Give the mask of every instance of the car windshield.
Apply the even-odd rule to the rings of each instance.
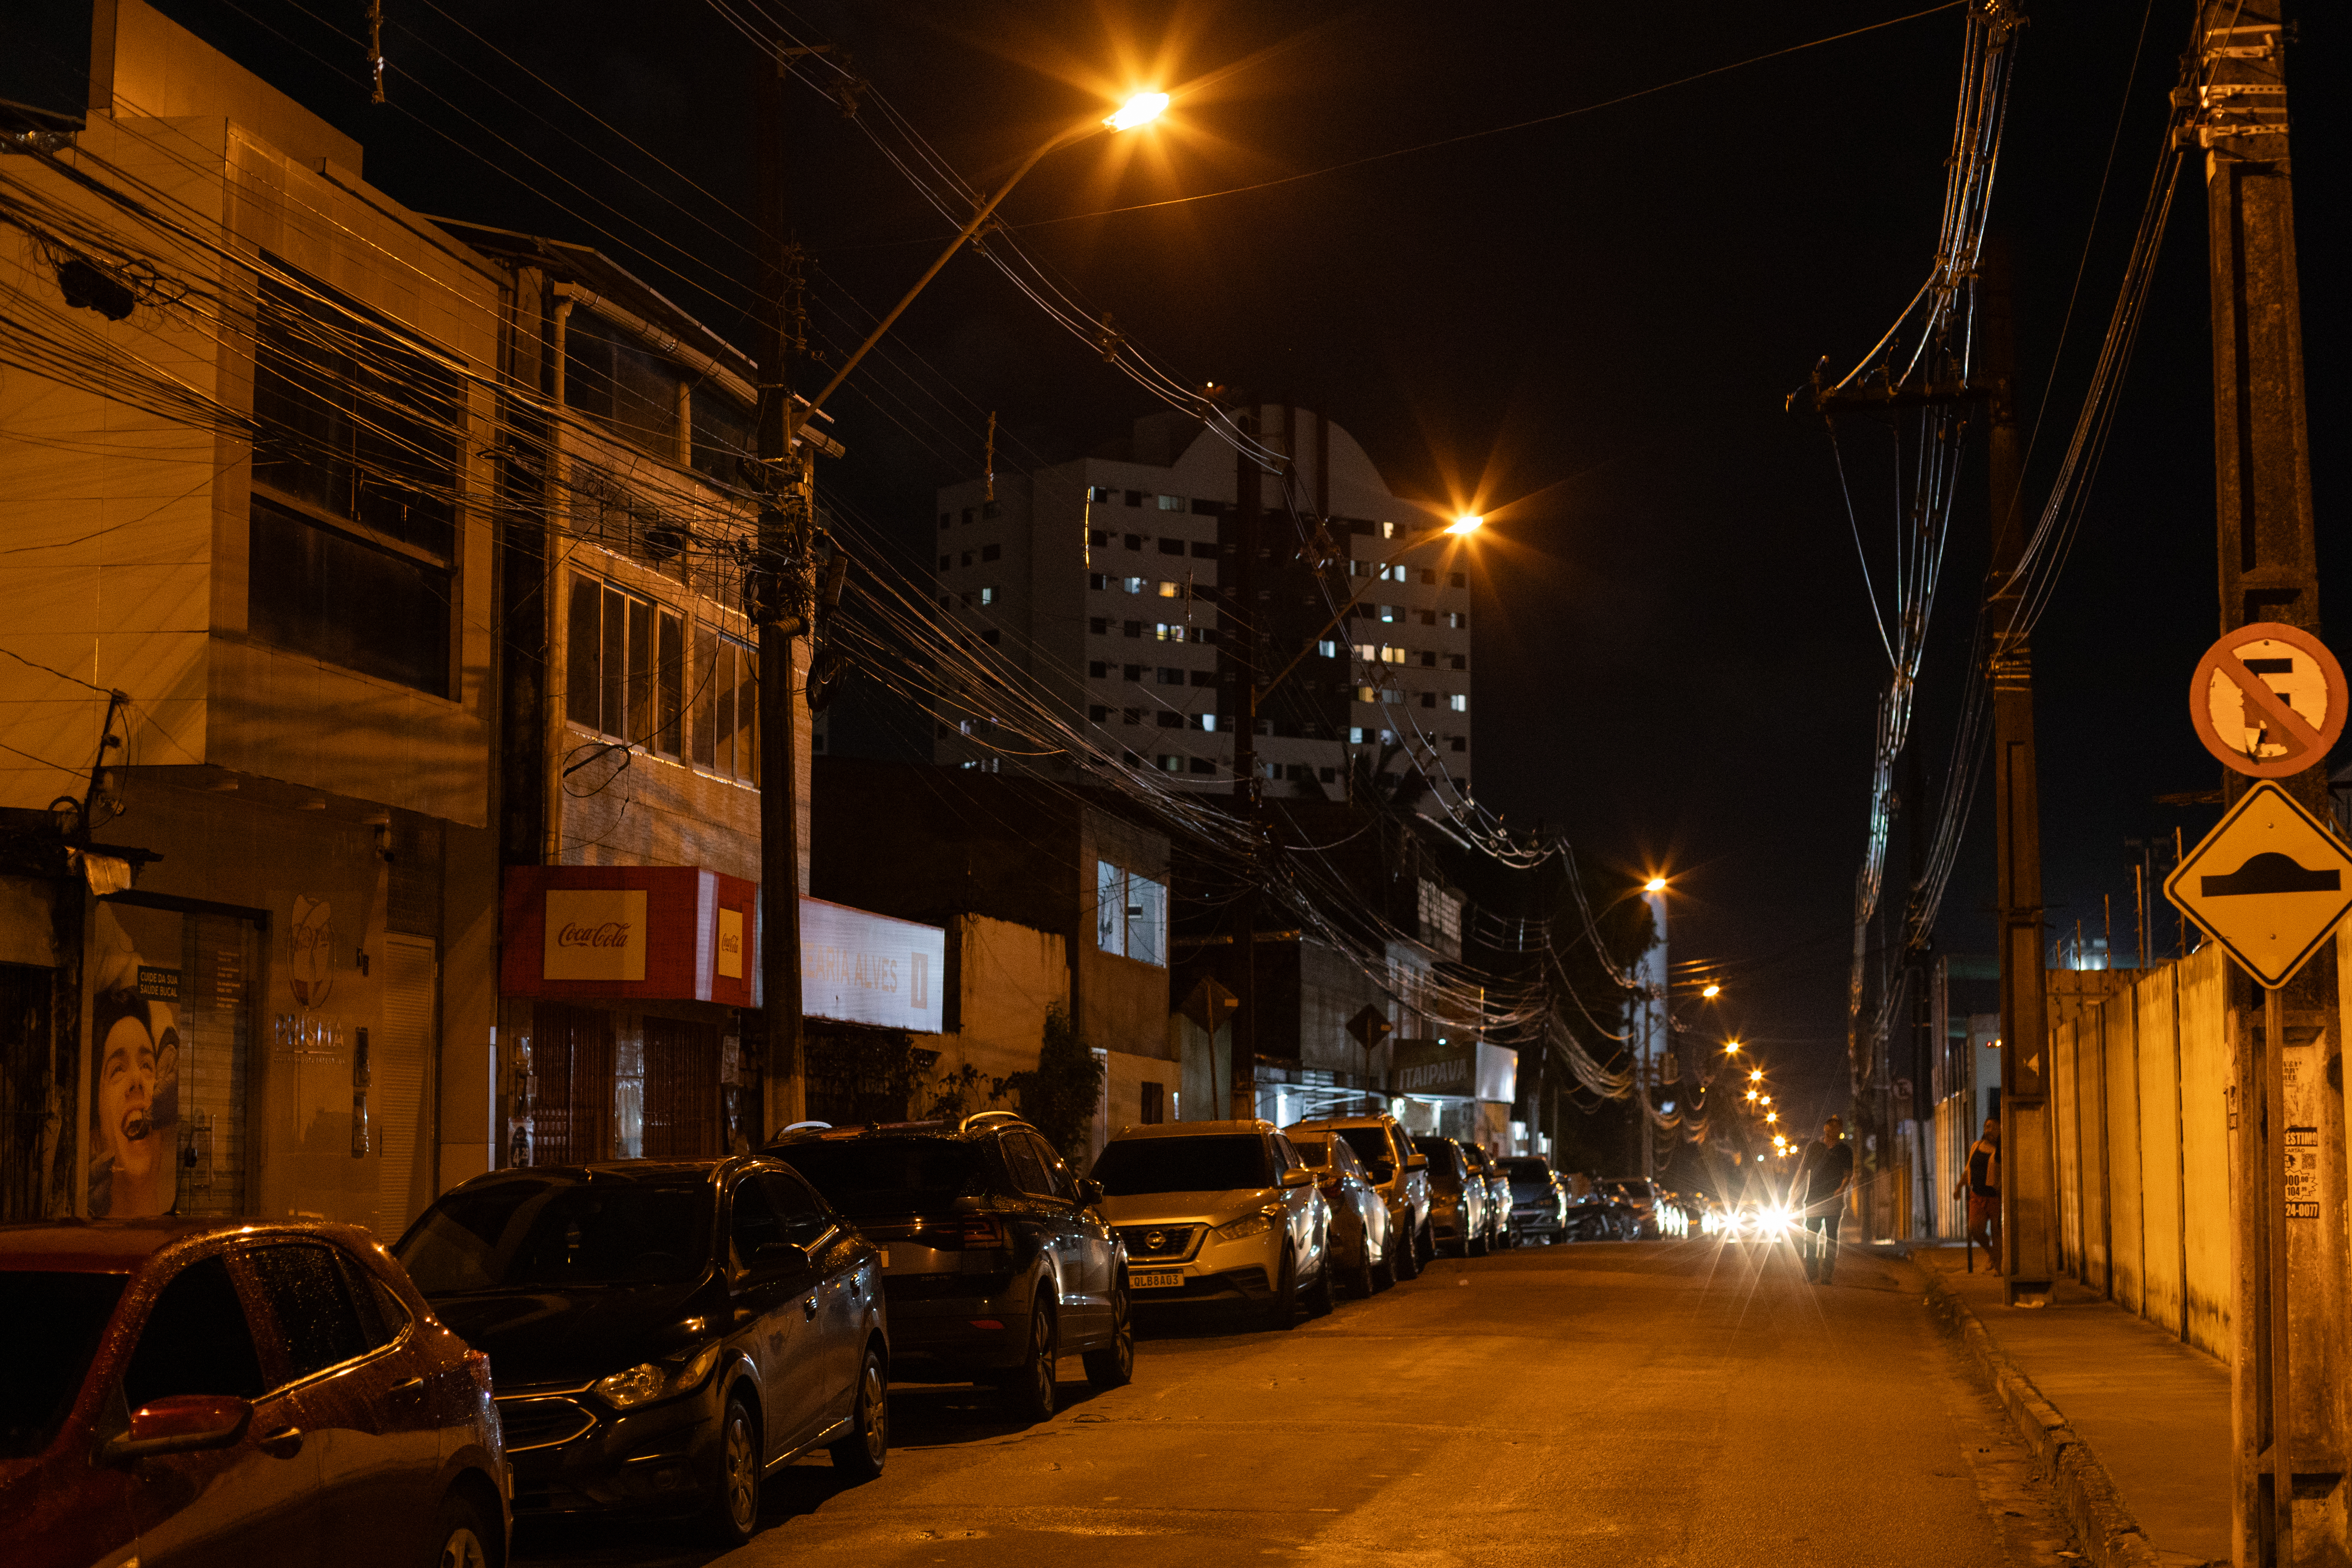
[[[854,1219],[887,1215],[926,1213],[947,1209],[958,1196],[980,1190],[985,1167],[978,1142],[929,1135],[794,1142],[776,1147],[771,1152],[800,1172],[839,1213]]]
[[[1306,1166],[1322,1168],[1329,1163],[1329,1145],[1325,1140],[1307,1139],[1292,1135],[1290,1141],[1301,1162]]]
[[[436,1202],[403,1238],[394,1251],[425,1294],[543,1288],[555,1289],[683,1281],[710,1265],[713,1191],[699,1178],[654,1184],[614,1175],[543,1180],[507,1179],[449,1194]]]
[[[1097,1158],[1092,1174],[1108,1195],[1121,1196],[1173,1192],[1214,1192],[1270,1187],[1274,1182],[1264,1141],[1249,1134],[1137,1138],[1111,1142]]]
[[[1391,1150],[1385,1130],[1378,1125],[1339,1129],[1339,1134],[1369,1167],[1391,1161]]]
[[[0,1270],[0,1340],[19,1352],[0,1360],[0,1458],[22,1458],[42,1451],[71,1408],[89,1363],[125,1285],[126,1277],[115,1274]]]
[[[1551,1178],[1549,1169],[1541,1159],[1508,1159],[1502,1163],[1511,1182],[1520,1184],[1549,1184]]]

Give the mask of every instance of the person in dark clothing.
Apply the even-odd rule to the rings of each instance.
[[[1794,1183],[1804,1228],[1798,1238],[1803,1250],[1806,1277],[1825,1285],[1832,1282],[1846,1192],[1853,1177],[1853,1157],[1852,1148],[1843,1141],[1842,1119],[1832,1115],[1824,1123],[1822,1140],[1806,1147]]]
[[[2000,1269],[2000,1121],[1995,1116],[1985,1119],[1982,1136],[1969,1151],[1966,1176],[1954,1195],[1967,1197],[1967,1241],[1984,1247],[1993,1272]],[[1969,1270],[1973,1272],[1973,1253],[1969,1258]]]

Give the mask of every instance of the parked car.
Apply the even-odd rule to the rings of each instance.
[[[1480,1143],[1465,1142],[1461,1146],[1465,1157],[1485,1181],[1486,1191],[1487,1241],[1490,1247],[1507,1247],[1515,1244],[1516,1237],[1511,1222],[1513,1200],[1508,1179],[1496,1158]]]
[[[1511,1224],[1518,1238],[1539,1238],[1549,1244],[1567,1239],[1569,1232],[1569,1205],[1566,1187],[1543,1158],[1535,1156],[1508,1157],[1499,1162],[1507,1178],[1511,1194]]]
[[[1426,1157],[1413,1149],[1407,1134],[1392,1116],[1378,1115],[1312,1119],[1294,1124],[1290,1131],[1300,1135],[1321,1136],[1336,1133],[1349,1142],[1380,1193],[1389,1211],[1390,1234],[1404,1237],[1407,1243],[1395,1248],[1398,1279],[1412,1279],[1433,1255],[1434,1245],[1431,1229],[1431,1193]]]
[[[1305,1166],[1283,1133],[1263,1120],[1131,1125],[1116,1135],[1097,1156],[1092,1174],[1104,1194],[1100,1207],[1123,1241],[1139,1304],[1247,1303],[1260,1307],[1270,1327],[1292,1327],[1302,1305],[1319,1315],[1331,1310],[1335,1279],[1330,1264],[1330,1213],[1313,1171]]]
[[[373,1568],[492,1568],[506,1558],[508,1476],[487,1359],[450,1332],[388,1254],[361,1229],[316,1222],[148,1220],[37,1223],[0,1227],[0,1334],[15,1352],[0,1408],[0,1506],[12,1568],[82,1568],[90,1563],[268,1563],[317,1561],[327,1539],[335,1561]]]
[[[1635,1238],[1653,1239],[1661,1236],[1658,1193],[1653,1183],[1644,1178],[1620,1178],[1602,1184],[1614,1197],[1633,1212]]]
[[[1630,1237],[1633,1227],[1633,1211],[1607,1187],[1586,1173],[1572,1173],[1563,1178],[1569,1195],[1569,1229],[1574,1239],[1581,1241],[1616,1240]]]
[[[1363,1298],[1397,1282],[1396,1261],[1391,1251],[1387,1206],[1347,1139],[1333,1133],[1293,1128],[1285,1131],[1300,1160],[1318,1173],[1318,1184],[1334,1216],[1333,1245],[1338,1270],[1352,1293]]]
[[[889,1307],[894,1373],[941,1379],[966,1378],[995,1384],[1014,1414],[1034,1422],[1054,1414],[1061,1355],[1075,1352],[1096,1387],[1121,1386],[1132,1376],[1134,1345],[1126,1253],[1097,1208],[1101,1191],[1090,1179],[1077,1178],[1034,1126],[1009,1112],[992,1110],[953,1121],[788,1131],[767,1150],[799,1171],[831,1205],[882,1249],[882,1288]]]
[[[1432,1195],[1431,1226],[1433,1244],[1442,1249],[1449,1245],[1461,1256],[1484,1255],[1487,1250],[1487,1195],[1483,1175],[1472,1168],[1461,1144],[1450,1137],[1425,1135],[1412,1138],[1412,1146],[1427,1159]]]
[[[763,1477],[805,1453],[826,1447],[835,1468],[861,1480],[878,1476],[887,1459],[888,1349],[878,1254],[786,1165],[764,1156],[735,1156],[713,1162],[637,1161],[504,1171],[476,1177],[436,1199],[394,1248],[441,1320],[493,1359],[518,1516],[630,1514],[695,1518],[714,1542],[739,1544],[754,1531]]]

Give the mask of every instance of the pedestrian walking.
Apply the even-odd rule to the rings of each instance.
[[[1853,1150],[1843,1141],[1842,1119],[1833,1115],[1825,1121],[1821,1140],[1806,1147],[1794,1182],[1803,1228],[1799,1237],[1807,1278],[1826,1286],[1832,1282],[1846,1194],[1853,1173]]]
[[[1969,1148],[1965,1178],[1956,1188],[1956,1198],[1965,1194],[1967,1201],[1967,1244],[1984,1247],[1992,1271],[2000,1271],[2001,1216],[2000,1184],[2000,1124],[1998,1117],[1987,1117],[1980,1139]],[[1973,1273],[1973,1251],[1969,1251],[1969,1270]]]

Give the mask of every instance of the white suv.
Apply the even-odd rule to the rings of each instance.
[[[1126,1245],[1132,1300],[1139,1308],[1163,1303],[1247,1302],[1264,1309],[1270,1327],[1287,1328],[1296,1322],[1301,1302],[1318,1315],[1330,1310],[1334,1294],[1328,1247],[1332,1219],[1316,1177],[1273,1124],[1260,1120],[1131,1126],[1121,1131],[1097,1155],[1091,1173],[1105,1194],[1097,1208]]]

